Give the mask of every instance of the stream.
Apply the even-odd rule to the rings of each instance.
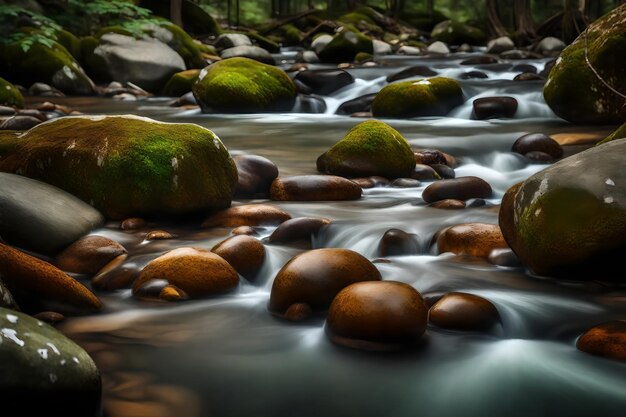
[[[348,69],[357,81],[328,96],[326,113],[245,114],[213,115],[168,106],[169,99],[156,98],[130,103],[101,98],[66,98],[63,102],[84,113],[115,114],[133,113],[163,121],[196,123],[214,131],[233,154],[256,154],[269,158],[279,167],[280,175],[315,174],[315,160],[362,120],[333,114],[341,102],[378,91],[386,84],[385,77],[415,64],[427,65],[443,76],[459,79],[464,72],[480,69],[489,78],[460,80],[467,101],[447,116],[385,121],[399,131],[414,148],[437,148],[458,158],[457,177],[475,175],[489,182],[495,192],[484,206],[451,211],[428,207],[420,198],[429,181],[416,188],[378,187],[364,190],[361,200],[333,202],[270,202],[266,200],[234,200],[233,205],[263,202],[276,205],[294,216],[328,217],[333,222],[312,240],[312,248],[348,248],[372,260],[378,258],[378,242],[387,229],[396,228],[418,235],[419,255],[389,257],[390,262],[375,262],[384,279],[407,282],[425,296],[460,290],[490,299],[501,315],[501,324],[490,333],[455,332],[429,326],[420,347],[402,353],[366,353],[333,345],[325,335],[323,319],[294,324],[273,317],[266,309],[273,279],[280,268],[292,257],[306,249],[301,246],[266,244],[266,260],[255,282],[243,279],[236,291],[213,298],[176,303],[146,302],[131,298],[130,290],[98,294],[106,305],[102,315],[67,318],[59,329],[86,349],[102,371],[105,417],[239,417],[440,416],[623,416],[626,409],[626,364],[585,354],[574,347],[578,336],[594,324],[626,317],[626,288],[600,282],[601,274],[585,283],[560,281],[534,275],[521,268],[496,266],[481,258],[437,253],[431,242],[435,233],[447,226],[467,222],[497,223],[499,202],[506,189],[545,167],[510,152],[511,144],[523,134],[537,132],[580,139],[605,137],[612,127],[576,127],[556,117],[542,99],[543,81],[513,81],[512,65],[522,62],[542,70],[548,58],[468,67],[458,63],[473,54],[453,54],[446,58],[381,57],[377,66]],[[166,251],[183,246],[210,248],[230,235],[231,228],[200,229],[198,224],[151,224],[137,231],[121,231],[117,222],[91,232],[112,238],[128,248],[130,261],[139,268]],[[473,98],[504,95],[515,97],[520,103],[515,118],[481,121],[471,119]],[[164,229],[178,236],[173,240],[143,241],[146,231]],[[276,56],[284,69],[291,65],[295,53],[289,51]],[[589,146],[580,142],[565,148],[566,156]],[[261,239],[270,235],[274,227],[257,227]]]

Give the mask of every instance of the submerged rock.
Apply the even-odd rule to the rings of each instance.
[[[236,168],[225,147],[214,133],[197,125],[164,123],[141,117],[127,115],[123,116],[89,116],[60,118],[42,124],[23,134],[14,152],[0,162],[0,171],[15,172],[53,184],[77,196],[100,210],[109,218],[120,219],[133,215],[178,214],[230,206],[237,177]]]
[[[262,266],[265,258],[265,247],[258,239],[245,235],[236,235],[230,237],[214,246],[211,251],[224,259],[240,274],[248,279],[253,279],[256,275]]]
[[[41,416],[94,417],[100,415],[101,381],[98,369],[86,351],[52,327],[25,314],[0,308],[0,357],[2,361],[2,372],[0,372],[0,395],[3,415],[12,416],[24,415]]]
[[[576,345],[579,350],[595,355],[622,361],[626,360],[626,322],[617,320],[604,323],[587,330],[578,340]]]
[[[499,223],[506,241],[524,264],[538,274],[573,279],[598,279],[598,267],[605,271],[620,271],[622,267],[621,255],[626,248],[626,173],[623,168],[623,156],[626,151],[626,141],[616,140],[587,150],[559,161],[532,176],[525,181],[510,188],[503,197],[499,217]],[[623,274],[603,273],[602,279],[624,281]]]
[[[489,301],[479,296],[466,293],[451,292],[446,294],[429,309],[429,321],[434,325],[443,328],[455,330],[472,331],[488,331],[500,321],[500,316],[495,306]]]
[[[103,236],[93,235],[89,235],[78,240],[62,251],[56,258],[56,265],[61,269],[67,272],[94,275],[115,258],[119,256],[127,253],[126,249],[117,242]]]
[[[439,232],[436,241],[439,253],[450,252],[457,254],[467,254],[472,256],[485,257],[489,256],[492,251],[497,248],[508,248],[507,244],[498,225],[483,223],[464,223],[448,227]]]
[[[270,243],[287,243],[300,240],[305,240],[310,241],[312,237],[316,235],[319,231],[321,229],[331,223],[330,219],[323,218],[301,217],[297,217],[286,221],[280,224],[269,237],[268,239]]]

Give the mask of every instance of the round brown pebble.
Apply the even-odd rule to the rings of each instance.
[[[390,229],[385,232],[380,241],[378,247],[378,252],[381,257],[405,255],[413,255],[419,253],[419,246],[417,241],[417,237],[415,234],[411,234],[399,229]]]
[[[437,238],[437,247],[439,253],[450,252],[457,254],[466,254],[479,257],[487,257],[496,248],[509,248],[498,225],[482,223],[465,223],[448,227],[439,232]]]
[[[392,281],[379,281],[377,282],[361,282],[350,285],[339,292],[331,304],[326,322],[326,332],[333,342],[343,346],[367,350],[394,350],[413,345],[419,340],[426,330],[428,309],[426,304],[418,291],[408,284]]]
[[[236,235],[230,237],[214,246],[211,251],[222,257],[241,275],[249,279],[253,278],[258,272],[263,264],[265,257],[265,247],[258,239],[245,235]]]
[[[163,240],[172,239],[176,237],[176,236],[166,231],[160,230],[156,230],[150,232],[146,234],[145,240],[149,241],[158,240]]]
[[[371,188],[390,185],[390,181],[386,178],[378,176],[369,176],[371,177],[353,178],[349,179],[362,188]]]
[[[526,156],[529,153],[538,151],[548,155],[553,159],[560,159],[563,155],[563,148],[559,143],[546,134],[540,133],[530,133],[532,134],[527,134],[520,137],[513,143],[511,150],[512,151]]]
[[[237,227],[231,231],[231,234],[236,235],[258,236],[259,234],[255,229],[249,226],[240,226],[238,227]]]
[[[400,178],[393,180],[390,185],[393,187],[400,188],[414,188],[418,187],[422,184],[419,180],[410,178]]]
[[[121,222],[120,228],[123,230],[134,230],[142,228],[146,225],[146,221],[142,218],[135,217],[131,218],[128,218]]]
[[[471,198],[489,198],[492,194],[492,188],[487,182],[480,178],[473,176],[468,176],[451,179],[446,179],[434,182],[425,188],[421,196],[425,202],[430,203],[441,200],[448,199],[467,200]]]
[[[56,263],[59,268],[65,271],[76,273],[93,275],[102,269],[108,263],[119,256],[127,253],[126,249],[117,242],[105,237],[96,235],[89,235],[81,238],[69,246],[58,255],[56,259]]]
[[[465,202],[461,200],[451,199],[443,199],[445,200],[440,200],[430,204],[430,207],[441,209],[463,209],[467,206]]]
[[[139,268],[133,264],[124,264],[128,256],[125,254],[114,259],[102,268],[92,279],[92,287],[99,290],[110,291],[125,288],[129,288],[139,274]]]
[[[356,252],[346,249],[325,248],[304,252],[292,258],[277,274],[272,286],[268,308],[274,314],[282,318],[293,304],[306,304],[314,311],[326,310],[337,293],[343,288],[353,283],[363,281],[377,281],[381,280],[380,272],[371,262]]]
[[[286,221],[277,227],[269,237],[269,243],[283,243],[301,240],[311,240],[311,237],[317,234],[321,228],[330,224],[332,220],[325,218],[299,217],[301,218],[294,218]]]
[[[305,303],[297,303],[290,305],[283,317],[284,318],[290,321],[294,321],[295,322],[305,320],[312,316],[313,311],[309,305]]]
[[[606,358],[626,361],[626,321],[611,321],[596,326],[586,331],[577,341],[576,346],[581,351]]]
[[[411,174],[411,178],[424,181],[436,180],[441,179],[440,175],[430,166],[425,164],[416,164],[415,168]]]
[[[188,247],[183,247],[172,250],[150,262],[140,273],[133,285],[133,294],[137,293],[143,286],[154,280],[164,281],[168,284],[176,286],[193,298],[220,293],[231,290],[239,284],[239,277],[237,273],[228,262],[219,256],[207,250]]]
[[[64,320],[65,316],[62,314],[57,312],[51,311],[44,311],[46,312],[41,312],[34,315],[33,317],[44,322],[52,325],[60,322]]]
[[[514,117],[518,107],[518,102],[514,97],[504,96],[500,96],[496,97],[486,97],[475,99],[473,102],[473,115],[475,119],[482,120],[496,118],[510,118]]]
[[[355,200],[361,198],[362,190],[355,182],[342,177],[330,175],[300,175],[302,176],[280,177],[275,179],[272,184],[270,192],[271,199],[282,201],[328,201]]]
[[[289,214],[283,210],[274,206],[263,204],[252,204],[234,207],[220,211],[211,215],[205,219],[201,226],[204,227],[228,227],[249,226],[272,225],[277,225],[291,218]]]
[[[168,285],[163,287],[159,293],[159,298],[163,300],[172,302],[175,301],[180,301],[187,300],[189,297],[184,291],[177,287],[173,285]]]
[[[264,157],[256,155],[237,155],[232,158],[235,163],[238,171],[238,182],[235,189],[235,196],[240,197],[267,198],[269,195],[270,186],[279,173],[277,166],[270,160]]]
[[[430,308],[429,315],[429,320],[431,324],[442,328],[455,330],[474,331],[487,331],[500,321],[500,316],[495,306],[489,301],[479,296],[465,293],[452,292],[446,294]]]
[[[446,164],[447,160],[445,155],[442,151],[434,149],[421,149],[414,152],[416,163],[419,164],[429,165],[436,164]]]

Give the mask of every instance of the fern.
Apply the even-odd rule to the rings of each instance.
[[[51,48],[55,40],[57,31],[61,30],[61,26],[51,19],[47,17],[15,5],[7,5],[0,8],[0,43],[18,43],[21,49],[26,53],[34,44],[39,43]]]

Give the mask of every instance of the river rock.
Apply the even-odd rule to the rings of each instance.
[[[473,176],[466,176],[452,179],[448,179],[437,181],[431,184],[424,189],[422,196],[425,202],[430,203],[440,200],[449,199],[467,200],[471,198],[490,198],[492,194],[492,188],[488,183],[480,178]]]
[[[414,56],[418,56],[422,55],[422,51],[423,50],[418,47],[416,47],[408,45],[403,45],[397,50],[397,54],[399,55]]]
[[[225,147],[214,133],[197,125],[164,123],[141,117],[127,115],[123,116],[82,116],[60,118],[41,124],[22,135],[16,151],[0,162],[0,171],[15,172],[56,185],[96,207],[111,219],[122,219],[131,215],[179,214],[230,206],[237,178],[236,168]]]
[[[438,73],[426,66],[422,65],[415,65],[390,75],[386,79],[387,82],[392,82],[397,81],[408,78],[419,77],[429,77],[436,76]]]
[[[448,227],[439,232],[436,241],[439,253],[450,252],[457,254],[466,254],[479,257],[487,257],[495,248],[507,248],[508,246],[498,225],[483,223],[465,223]]]
[[[430,166],[433,168],[442,179],[450,179],[455,178],[456,174],[453,168],[449,167],[448,165],[442,164],[431,164]]]
[[[2,361],[2,372],[0,372],[0,388],[3,414],[7,416],[29,415],[39,416],[95,417],[100,414],[101,382],[99,371],[90,356],[78,345],[50,326],[25,314],[0,308],[0,357]]]
[[[333,299],[341,289],[356,282],[365,281],[381,281],[381,274],[372,263],[356,252],[346,249],[325,248],[308,251],[295,256],[279,271],[274,280],[272,288],[268,307],[271,313],[278,316],[284,317],[293,304],[295,310],[306,311],[306,305],[313,311],[327,310]],[[297,315],[300,320],[304,315]]]
[[[450,51],[447,45],[443,42],[439,41],[435,41],[427,47],[427,51],[429,54],[440,55],[446,55],[450,53]]]
[[[484,65],[495,64],[499,62],[497,58],[493,56],[489,55],[480,55],[478,56],[474,56],[470,58],[464,60],[459,63],[462,65],[469,65],[473,66],[478,65]]]
[[[174,74],[164,86],[162,92],[163,96],[178,97],[182,96],[185,94],[192,91],[192,86],[199,76],[200,70],[196,69],[191,69]]]
[[[371,177],[354,178],[350,178],[353,182],[363,189],[365,189],[377,187],[381,187],[390,186],[391,182],[387,178],[379,176],[369,176]]]
[[[253,227],[249,226],[238,226],[231,231],[231,234],[236,235],[258,236],[259,234]]]
[[[475,119],[482,120],[494,118],[513,118],[517,112],[518,104],[517,100],[515,98],[506,96],[502,96],[498,97],[486,97],[475,99],[473,102],[473,115]]]
[[[554,56],[559,54],[567,45],[561,40],[557,38],[553,37],[544,38],[535,46],[534,50],[539,53],[545,56]]]
[[[429,319],[430,323],[436,326],[447,329],[469,331],[488,331],[500,321],[500,316],[495,306],[489,301],[479,296],[466,293],[451,292],[446,294],[429,309]]]
[[[127,253],[126,249],[117,242],[103,236],[93,235],[85,236],[73,243],[59,254],[56,259],[56,265],[61,269],[67,272],[94,275],[115,258],[119,256]]]
[[[344,70],[340,69],[330,69],[326,70],[311,70],[301,71],[296,74],[294,81],[304,84],[310,91],[312,93],[324,95],[328,95],[350,84],[354,83],[354,79],[351,74]]]
[[[302,240],[310,241],[313,236],[317,235],[320,229],[330,224],[332,220],[325,218],[300,217],[288,220],[280,224],[269,237],[268,239],[270,243],[287,243]]]
[[[345,178],[332,175],[298,175],[300,176],[280,177],[276,178],[273,182],[270,191],[271,199],[281,201],[325,201],[356,200],[361,198],[362,189],[356,184]]]
[[[21,93],[14,85],[10,83],[6,80],[0,76],[0,105],[5,106],[17,107],[22,108],[24,105],[24,99]]]
[[[415,159],[409,143],[395,129],[383,122],[375,120],[368,120],[357,125],[350,130],[344,138],[333,146],[318,159],[317,168],[321,172],[348,177],[359,177],[379,175],[388,178],[408,177],[415,166]]]
[[[378,56],[391,55],[393,52],[392,46],[388,43],[380,40],[374,39],[372,40],[373,48],[373,54],[374,56]]]
[[[286,111],[292,109],[296,96],[296,88],[293,82],[285,72],[273,66],[264,64],[248,58],[238,57],[216,62],[203,69],[192,90],[203,111],[234,112],[238,113],[247,112]]]
[[[488,256],[488,261],[493,264],[498,266],[509,267],[521,267],[522,265],[519,259],[515,253],[511,249],[507,247],[508,248],[496,248],[491,251]]]
[[[102,306],[100,300],[88,289],[79,282],[51,264],[10,247],[0,242],[0,274],[5,284],[20,306],[27,311],[40,311],[48,309],[70,313],[92,313],[98,311]]]
[[[463,80],[470,79],[487,79],[488,75],[481,71],[476,70],[472,70],[464,73],[459,76],[460,79],[465,79]]]
[[[220,35],[219,35],[214,44],[215,48],[219,51],[239,46],[252,46],[252,42],[248,36],[244,34],[230,33],[225,33]]]
[[[444,200],[439,200],[429,204],[429,207],[440,209],[457,210],[466,208],[466,204],[464,200],[450,199],[442,199]]]
[[[49,255],[55,254],[90,231],[103,223],[104,219],[100,213],[86,203],[60,189],[50,185],[18,175],[0,172],[0,235],[8,243],[30,250]]]
[[[238,155],[232,158],[236,165],[238,173],[238,182],[235,191],[235,197],[252,198],[268,198],[270,193],[270,188],[272,183],[279,173],[277,166],[271,161],[264,157],[256,155]]]
[[[417,240],[417,236],[415,234],[411,234],[399,229],[389,229],[384,234],[379,242],[378,249],[378,255],[381,257],[395,256],[410,255],[415,255],[419,253],[419,244]]]
[[[514,42],[507,36],[503,36],[495,39],[490,40],[487,44],[487,53],[494,54],[499,54],[503,52],[511,50],[515,48]]]
[[[447,20],[437,24],[432,30],[431,35],[432,39],[444,42],[450,45],[460,45],[464,43],[467,43],[471,45],[482,45],[486,40],[486,34],[480,29],[451,20]]]
[[[163,21],[156,23],[141,24],[142,31],[149,36],[162,42],[174,50],[183,60],[187,69],[200,69],[206,66],[205,55],[217,55],[216,49],[211,46],[198,42],[179,26],[167,21]],[[205,28],[202,33],[207,33]],[[189,3],[188,1],[183,3]]]
[[[155,259],[145,266],[133,284],[132,289],[134,295],[141,291],[144,286],[150,285],[152,281],[163,281],[180,289],[193,298],[219,294],[233,289],[239,284],[239,277],[237,273],[229,263],[221,257],[207,250],[188,247],[181,247],[168,252]]]
[[[454,108],[463,103],[463,93],[459,83],[455,80],[443,77],[433,77],[435,78],[406,81],[391,84],[384,87],[377,95],[372,103],[372,112],[375,117],[406,118],[429,116],[443,116],[447,114]]]
[[[244,235],[237,235],[230,237],[214,246],[211,251],[224,259],[240,274],[248,279],[253,279],[256,275],[263,264],[265,257],[265,247],[260,241],[250,236]]]
[[[240,57],[251,59],[268,65],[275,65],[275,61],[272,55],[266,50],[258,46],[241,45],[229,48],[224,50],[219,54],[222,59],[227,59],[231,58]]]
[[[154,230],[147,233],[144,239],[145,241],[164,240],[168,240],[176,237],[178,236],[164,230]]]
[[[411,178],[416,179],[422,181],[426,181],[440,179],[442,178],[439,175],[431,166],[424,164],[417,163],[410,176]]]
[[[576,346],[579,350],[595,355],[622,361],[626,360],[626,321],[621,321],[615,320],[598,325],[586,331],[577,341]]]
[[[138,276],[141,271],[135,262],[126,262],[128,255],[124,254],[115,258],[101,269],[92,279],[91,283],[93,288],[103,291],[112,291],[126,288],[130,288],[132,284]]]
[[[333,36],[328,34],[322,34],[320,35],[315,37],[315,38],[311,43],[311,47],[316,54],[317,55],[324,48],[333,40]]]
[[[421,182],[419,180],[410,178],[397,178],[390,183],[390,186],[400,188],[415,188],[421,186]]]
[[[14,130],[23,131],[28,130],[37,125],[41,123],[41,120],[35,117],[27,115],[15,115],[5,120],[0,123],[0,130]]]
[[[332,63],[353,62],[356,55],[361,52],[372,54],[373,50],[372,40],[361,33],[343,28],[344,29],[335,35],[331,41],[318,51],[318,55],[321,61],[327,63]]]
[[[120,223],[120,229],[129,231],[136,230],[143,228],[147,225],[146,220],[140,217],[131,217],[124,220]]]
[[[325,329],[331,341],[343,346],[367,350],[394,350],[413,345],[420,340],[426,329],[428,308],[419,292],[409,285],[404,283],[393,281],[372,281],[355,283],[341,290],[333,300],[328,313]]]
[[[530,133],[532,134],[527,134],[520,137],[513,143],[511,151],[524,155],[526,155],[530,152],[540,151],[548,155],[553,160],[560,159],[563,155],[563,149],[559,143],[546,134],[540,133]]]
[[[287,220],[291,219],[291,216],[283,210],[274,206],[263,204],[251,204],[234,207],[220,211],[211,215],[205,219],[201,226],[204,227],[229,227],[248,226],[271,225],[278,225]]]
[[[371,104],[375,97],[377,93],[373,93],[358,97],[354,99],[346,101],[339,106],[335,114],[346,115],[350,115],[355,113],[370,112],[371,110]]]
[[[562,52],[551,71],[545,84],[543,93],[546,102],[559,117],[576,124],[616,124],[625,122],[626,115],[622,111],[626,89],[626,56],[623,52],[626,39],[626,27],[623,23],[626,18],[626,4],[622,4],[588,26],[586,30]],[[621,92],[621,96],[612,91],[596,75],[586,62],[585,45],[589,48],[587,56],[591,65],[614,90]]]
[[[616,140],[587,150],[561,160],[530,177],[521,184],[511,187],[504,195],[500,209],[499,222],[503,234],[507,242],[524,263],[537,274],[572,279],[596,279],[599,264],[604,271],[619,270],[622,264],[621,255],[626,248],[626,173],[623,169],[623,156],[626,151],[626,141]],[[604,277],[623,281],[623,273]]]
[[[519,74],[514,77],[513,81],[542,81],[545,79],[541,75],[530,72],[526,72]]]

